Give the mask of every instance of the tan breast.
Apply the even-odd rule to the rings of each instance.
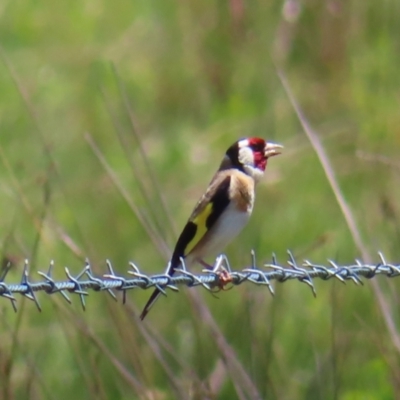
[[[230,191],[231,198],[234,202],[240,211],[244,212],[251,213],[253,208],[254,202],[254,180],[250,177],[243,173],[237,170],[232,176]]]

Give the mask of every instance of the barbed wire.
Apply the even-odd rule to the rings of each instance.
[[[178,291],[177,286],[184,285],[191,287],[201,286],[207,290],[212,291],[223,288],[228,284],[239,285],[245,282],[266,286],[270,293],[274,295],[274,289],[270,281],[284,282],[290,280],[297,280],[309,286],[315,297],[316,293],[313,278],[319,278],[325,281],[334,278],[344,283],[349,280],[357,284],[363,284],[361,277],[369,279],[381,275],[392,278],[400,275],[400,265],[387,263],[382,253],[378,253],[380,261],[375,264],[365,264],[358,260],[350,265],[339,265],[332,260],[328,260],[329,266],[315,264],[307,260],[297,263],[292,253],[288,250],[288,259],[285,266],[281,265],[273,254],[271,263],[266,263],[260,268],[256,267],[255,253],[251,252],[251,267],[236,271],[231,269],[228,258],[223,254],[217,257],[214,267],[197,274],[188,271],[182,261],[182,268],[176,271],[174,276],[163,274],[149,276],[143,273],[133,262],[129,263],[130,268],[127,273],[133,276],[128,278],[116,274],[110,260],[106,261],[108,273],[101,276],[95,276],[88,259],[83,269],[75,276],[71,274],[69,268],[65,267],[66,281],[55,281],[52,276],[55,261],[51,261],[47,272],[37,271],[43,280],[36,282],[31,281],[29,275],[29,261],[25,260],[21,281],[16,284],[5,283],[5,280],[10,269],[10,265],[5,269],[0,277],[0,296],[9,300],[14,310],[17,311],[17,300],[14,294],[19,293],[35,303],[36,307],[41,311],[41,307],[35,293],[42,291],[48,294],[60,293],[67,302],[72,303],[67,293],[77,295],[85,311],[85,297],[89,295],[88,290],[99,291],[106,291],[117,301],[114,291],[122,292],[122,298],[125,303],[127,290],[139,288],[144,289],[157,288],[165,295],[167,289]]]

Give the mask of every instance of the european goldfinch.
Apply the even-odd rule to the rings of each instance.
[[[248,221],[253,209],[255,194],[255,186],[263,176],[267,163],[268,158],[280,154],[282,146],[268,142],[261,138],[254,137],[239,140],[229,147],[218,170],[212,179],[206,191],[196,205],[177,242],[167,269],[166,274],[172,276],[181,263],[182,258],[187,268],[196,262],[208,266],[204,261],[204,257],[221,252],[225,247],[242,229]],[[140,318],[143,320],[161,293],[156,288],[144,308]]]

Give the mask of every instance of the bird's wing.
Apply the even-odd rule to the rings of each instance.
[[[223,212],[230,203],[229,191],[231,180],[231,176],[221,172],[216,174],[209,186],[206,192],[199,201],[196,206],[182,232],[178,240],[170,262],[166,272],[167,275],[174,275],[175,269],[179,266],[181,257],[188,255],[200,242],[214,225]],[[143,320],[161,293],[157,287],[146,304],[140,317]]]
[[[194,209],[177,242],[171,261],[171,271],[179,264],[180,258],[188,255],[200,242],[213,227],[230,202],[229,190],[231,182],[231,176],[225,173],[219,172],[212,180],[206,192],[199,201]]]

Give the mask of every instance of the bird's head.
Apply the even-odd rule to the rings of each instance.
[[[236,168],[242,171],[253,178],[256,181],[260,180],[264,173],[267,163],[269,157],[272,157],[280,154],[283,146],[274,143],[268,142],[261,138],[255,137],[247,138],[241,139],[234,143],[227,151],[223,162],[221,165],[221,169]]]

